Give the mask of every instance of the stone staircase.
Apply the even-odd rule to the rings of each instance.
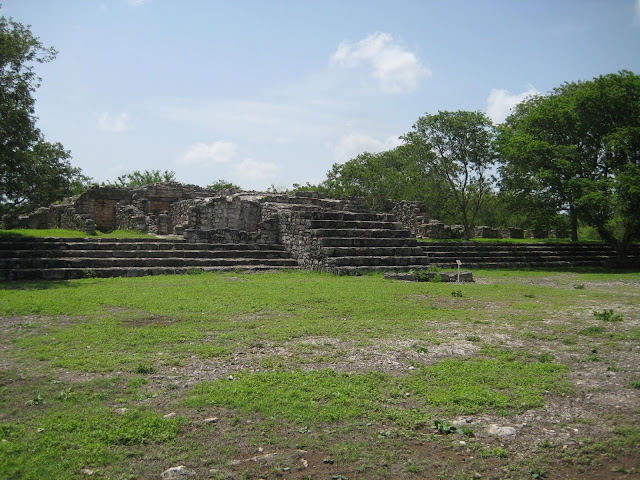
[[[421,247],[430,260],[432,266],[443,268],[457,268],[456,260],[460,260],[464,269],[515,268],[553,268],[614,266],[617,260],[615,251],[607,245],[582,243],[570,244],[544,243],[518,243],[450,242],[420,242]],[[640,245],[634,245],[624,265],[633,268],[640,268]]]
[[[198,270],[209,271],[258,271],[288,268],[299,268],[297,263],[282,245],[216,244],[188,243],[183,240],[139,239],[46,238],[40,239],[35,238],[13,237],[0,239],[0,280],[33,280],[37,279],[60,280],[93,277],[137,276],[167,274],[183,274]]]
[[[390,215],[360,211],[325,211],[306,212],[298,218],[305,233],[305,252],[312,250],[313,263],[309,263],[299,256],[292,258],[292,248],[283,244],[213,243],[192,243],[181,240],[158,239],[50,238],[0,237],[0,280],[61,280],[96,277],[135,276],[190,273],[194,271],[268,271],[280,269],[309,268],[341,274],[355,275],[375,270],[401,272],[433,266],[445,269],[457,269],[456,259],[461,261],[463,269],[504,268],[543,268],[598,267],[615,265],[617,259],[614,250],[604,244],[572,244],[538,243],[519,244],[472,242],[419,242]],[[624,266],[640,269],[640,246],[635,245]],[[294,237],[294,241],[302,241],[300,237]]]
[[[396,271],[406,271],[417,268],[428,268],[429,260],[415,238],[395,220],[394,215],[365,212],[325,211],[316,213],[310,223],[312,237],[317,241],[318,253],[324,264],[320,269],[340,274],[357,274],[373,270]]]

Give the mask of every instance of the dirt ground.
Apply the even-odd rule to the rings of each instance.
[[[640,388],[629,387],[640,379],[640,345],[636,339],[611,341],[605,336],[589,337],[590,361],[574,344],[523,336],[504,328],[493,333],[487,326],[481,333],[484,342],[536,352],[552,354],[555,361],[568,366],[572,392],[562,395],[546,394],[546,407],[511,416],[483,415],[452,418],[454,426],[471,428],[475,435],[472,439],[435,433],[431,425],[424,425],[412,438],[397,438],[388,449],[394,453],[387,458],[378,451],[366,466],[361,461],[335,462],[328,451],[268,445],[254,445],[242,439],[252,433],[251,419],[239,426],[231,413],[220,408],[194,410],[181,407],[175,402],[176,394],[203,381],[226,378],[238,371],[261,371],[266,359],[278,358],[283,368],[322,369],[327,368],[347,372],[381,371],[396,375],[405,375],[418,365],[433,364],[445,358],[471,356],[481,348],[478,342],[471,341],[459,333],[457,325],[439,324],[440,335],[450,341],[417,352],[410,340],[388,340],[375,343],[324,337],[305,338],[276,345],[265,343],[245,351],[237,350],[230,357],[205,359],[194,356],[178,365],[161,365],[148,379],[145,403],[164,413],[187,416],[189,441],[203,445],[214,444],[213,440],[227,436],[235,452],[231,461],[221,467],[214,461],[219,452],[203,447],[199,464],[186,466],[194,476],[183,475],[174,478],[204,478],[325,479],[348,480],[374,478],[405,479],[427,478],[444,479],[640,479],[640,444],[627,446],[622,454],[608,450],[606,441],[618,438],[625,427],[640,427]],[[625,314],[624,326],[615,325],[611,328],[640,328],[640,305],[612,299],[607,306]],[[1,338],[15,325],[31,320],[23,317],[2,318],[0,325],[0,369],[14,368],[5,352],[13,347]],[[140,457],[140,478],[159,478],[160,460],[146,451]],[[61,371],[55,373],[64,383],[85,382],[98,375]],[[551,326],[564,322],[563,312],[545,317],[540,326],[541,337]],[[388,425],[369,425],[362,428],[375,433],[386,431]],[[543,278],[528,280],[533,285],[551,285],[555,282]],[[615,281],[608,285],[594,283],[585,287],[616,287]],[[148,322],[163,324],[167,319],[155,318]],[[593,314],[585,304],[585,319]],[[336,441],[349,441],[336,433]],[[333,353],[326,362],[328,348]],[[412,463],[422,466],[414,469]]]

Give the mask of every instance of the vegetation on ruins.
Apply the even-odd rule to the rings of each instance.
[[[175,171],[171,171],[165,170],[166,171],[155,170],[147,170],[141,171],[137,170],[129,173],[126,173],[120,176],[114,181],[109,183],[112,185],[120,187],[129,187],[147,185],[157,183],[171,182],[176,181],[175,175],[176,175]]]
[[[241,190],[241,187],[230,182],[224,179],[219,179],[214,182],[206,186],[206,188],[217,191],[222,190]]]
[[[83,190],[89,180],[80,170],[69,163],[70,153],[59,143],[48,142],[36,125],[37,118],[34,113],[35,100],[33,94],[39,85],[40,80],[36,75],[33,64],[49,62],[55,58],[57,51],[53,48],[44,46],[37,37],[33,36],[29,28],[11,19],[0,15],[0,214],[31,211]]]

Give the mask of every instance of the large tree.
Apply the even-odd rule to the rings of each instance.
[[[78,188],[86,184],[89,179],[81,174],[80,169],[72,167],[69,162],[70,154],[60,143],[47,143],[36,125],[33,94],[39,85],[40,80],[35,73],[33,64],[51,61],[56,55],[55,49],[44,47],[38,38],[34,37],[28,27],[2,16],[0,20],[0,213],[27,212],[77,192]]]
[[[596,228],[602,239],[617,249],[619,256],[624,257],[632,240],[640,235],[640,77],[631,72],[622,71],[616,74],[603,75],[592,80],[567,83],[555,89],[547,95],[530,98],[521,104],[502,126],[498,139],[504,188],[521,195],[530,195],[544,205],[567,211],[572,219],[575,240],[578,220]],[[617,237],[613,232],[616,225],[622,225]]]
[[[425,162],[428,170],[445,182],[448,187],[448,194],[454,199],[465,234],[466,239],[471,238],[475,221],[487,194],[491,192],[494,181],[490,168],[495,163],[494,145],[494,128],[490,119],[481,112],[461,111],[441,111],[434,115],[424,115],[414,125],[412,131],[401,137]]]
[[[446,220],[451,218],[451,205],[446,194],[446,186],[441,178],[430,170],[430,164],[413,145],[402,145],[391,150],[375,153],[365,152],[342,164],[335,164],[327,174],[327,179],[318,187],[321,192],[338,198],[359,197],[363,198],[367,205],[375,209],[384,209],[389,199],[421,202],[431,217]]]
[[[411,184],[407,180],[407,172],[405,171],[404,158],[397,150],[384,151],[386,152],[374,153],[365,152],[342,164],[334,164],[332,168],[327,174],[327,179],[324,183],[330,195],[342,198],[353,197],[360,197],[372,208],[381,210],[388,199],[399,199],[403,197],[401,190]]]

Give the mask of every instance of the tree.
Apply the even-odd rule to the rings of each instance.
[[[128,187],[146,185],[156,183],[166,183],[175,181],[175,173],[174,171],[146,170],[142,172],[136,170],[131,173],[127,173],[120,176],[111,184],[120,187]]]
[[[428,166],[428,170],[446,182],[449,194],[455,200],[464,230],[466,239],[470,239],[475,221],[487,193],[491,192],[494,179],[489,170],[495,161],[494,146],[494,128],[490,119],[480,112],[459,111],[455,112],[441,111],[437,114],[422,116],[414,125],[412,131],[401,137],[408,145],[413,146]]]
[[[401,163],[402,159],[395,150],[386,152],[374,153],[365,152],[342,164],[334,164],[332,168],[327,175],[326,185],[331,195],[339,198],[358,197],[363,199],[368,206],[374,209],[383,207],[387,200],[401,197],[399,190],[407,184]]]
[[[241,187],[223,179],[219,179],[206,187],[206,188],[217,191],[224,190],[242,190]]]
[[[532,195],[545,205],[553,205],[556,209],[568,211],[572,220],[573,238],[577,238],[575,231],[579,220],[595,228],[603,240],[615,248],[622,259],[633,240],[640,235],[640,77],[628,71],[605,75],[592,80],[567,83],[547,94],[524,101],[508,119],[497,137],[502,164],[501,171],[505,188],[519,193]],[[614,230],[616,225],[622,225],[620,234],[616,237]]]
[[[70,154],[60,143],[47,143],[37,126],[34,111],[35,102],[33,95],[39,85],[40,79],[35,75],[33,64],[53,61],[57,52],[52,48],[46,48],[24,25],[2,16],[0,20],[0,213],[21,213],[29,211],[76,193],[79,186],[88,184],[89,179],[81,174],[81,169],[72,167],[69,162]]]

